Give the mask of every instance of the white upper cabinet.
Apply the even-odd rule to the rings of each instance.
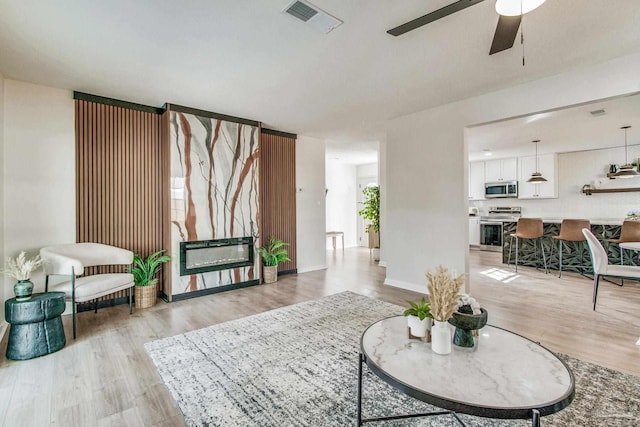
[[[485,167],[485,162],[481,161],[476,162],[469,162],[469,200],[484,200]]]
[[[518,179],[517,168],[518,170],[518,163],[516,158],[509,158],[505,159],[501,159],[486,161],[484,162],[485,166],[485,182],[514,181]]]
[[[519,170],[520,172],[518,193],[520,199],[558,198],[557,161],[557,154],[547,154],[538,156],[538,168],[536,168],[536,156],[519,157]],[[533,172],[540,172],[547,182],[537,183],[529,183],[528,180]]]

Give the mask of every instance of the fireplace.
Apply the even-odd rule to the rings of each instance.
[[[232,238],[209,240],[184,242],[180,242],[180,276],[184,276],[206,272],[231,269],[238,267],[253,266],[254,262],[254,246],[252,237],[242,237],[238,238]]]

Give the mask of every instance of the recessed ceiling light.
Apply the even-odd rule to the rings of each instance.
[[[483,149],[484,156],[492,156],[493,153],[492,153],[491,149]]]

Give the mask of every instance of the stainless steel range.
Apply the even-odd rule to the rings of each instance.
[[[521,215],[522,207],[489,207],[487,216],[480,216],[480,249],[483,250],[501,252],[503,243],[503,222],[517,220]]]

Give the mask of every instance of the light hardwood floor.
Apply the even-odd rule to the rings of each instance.
[[[0,356],[0,422],[5,426],[184,426],[180,413],[143,348],[145,342],[334,293],[347,290],[401,305],[419,294],[382,285],[385,270],[370,261],[368,249],[348,248],[344,251],[327,252],[328,270],[281,277],[277,284],[253,287],[170,304],[161,303],[150,309],[135,311],[130,317],[125,306],[102,309],[98,313],[84,312],[78,316],[78,340],[69,340],[64,349],[54,354],[28,361],[14,362]],[[500,254],[472,251],[470,258],[470,276],[471,292],[489,312],[489,322],[539,341],[552,350],[632,374],[640,376],[640,346],[634,345],[640,334],[640,285],[629,281],[623,288],[603,282],[597,312],[591,309],[592,281],[571,273],[564,274],[562,279],[531,268],[520,268],[517,277],[512,269],[500,264]],[[71,336],[70,317],[64,319],[67,337]],[[0,344],[2,355],[6,350],[6,335]]]

